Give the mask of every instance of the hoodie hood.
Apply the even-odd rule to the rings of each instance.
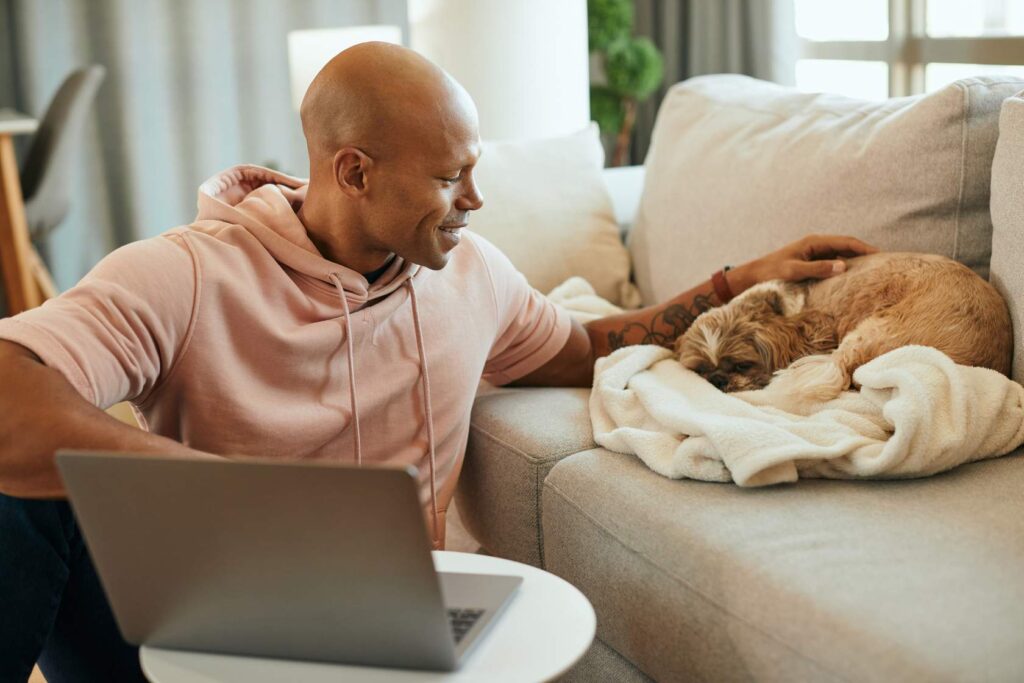
[[[242,226],[260,242],[277,261],[303,274],[335,287],[340,282],[349,305],[357,310],[369,300],[385,296],[400,287],[419,271],[420,267],[396,256],[390,266],[372,284],[360,273],[323,257],[310,238],[297,213],[305,199],[308,181],[256,165],[238,165],[210,178],[199,187],[197,221],[218,221]]]

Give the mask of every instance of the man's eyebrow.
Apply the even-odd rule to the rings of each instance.
[[[460,170],[468,168],[475,165],[479,160],[479,156],[475,159],[471,158],[464,159],[460,162],[455,162],[450,168],[456,168]]]
[[[477,163],[482,156],[484,150],[481,144],[477,143],[475,149],[470,151],[471,156],[475,150],[475,154],[469,158],[472,159],[463,164],[463,166],[468,166]]]
[[[469,155],[453,160],[449,166],[446,166],[447,169],[463,169],[475,165],[482,156],[483,152],[482,145],[474,156],[471,151]]]

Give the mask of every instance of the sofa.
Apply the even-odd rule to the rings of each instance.
[[[597,616],[597,636],[590,651],[563,679],[574,681],[715,680],[1024,681],[1024,450],[922,479],[875,481],[806,480],[765,488],[663,478],[635,457],[596,447],[589,422],[587,389],[503,388],[481,394],[474,404],[469,444],[456,498],[462,521],[486,552],[544,568],[574,584],[590,599]],[[1016,344],[1013,379],[1024,378],[1024,81],[983,77],[961,81],[933,94],[874,103],[805,93],[735,75],[693,78],[671,88],[660,109],[646,166],[604,171],[616,217],[622,225],[635,283],[645,304],[661,301],[698,283],[724,265],[752,258],[811,231],[854,234],[887,249],[937,252],[960,260],[994,283],[1010,306]]]

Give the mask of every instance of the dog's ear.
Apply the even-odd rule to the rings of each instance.
[[[745,317],[756,317],[760,314],[771,314],[781,316],[785,314],[782,289],[775,283],[764,283],[751,288],[739,296],[734,303],[726,306],[734,306],[745,312]]]
[[[761,326],[750,335],[749,339],[760,358],[762,367],[769,373],[786,366],[793,360],[795,348],[793,349],[794,336],[791,329],[784,325],[773,324]]]
[[[765,292],[763,299],[764,304],[770,308],[774,314],[781,316],[785,315],[782,293],[779,291],[774,289]]]

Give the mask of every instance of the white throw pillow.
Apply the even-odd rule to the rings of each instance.
[[[592,124],[580,132],[559,138],[518,142],[486,142],[474,174],[484,198],[484,206],[470,217],[470,229],[482,235],[502,250],[535,288],[546,293],[574,275],[585,278],[600,296],[620,305],[635,305],[637,297],[630,281],[629,255],[621,240],[610,199],[601,174],[604,157],[596,125]]]
[[[644,190],[630,244],[637,283],[646,303],[662,300],[695,285],[726,264],[736,264],[761,255],[812,232],[854,235],[887,250],[935,252],[961,261],[985,277],[989,268],[992,228],[988,205],[991,165],[998,132],[998,112],[1003,99],[1024,88],[1024,81],[1011,78],[976,78],[961,80],[931,94],[875,102],[822,94],[809,94],[736,74],[693,78],[671,88],[660,108],[647,161]]]

